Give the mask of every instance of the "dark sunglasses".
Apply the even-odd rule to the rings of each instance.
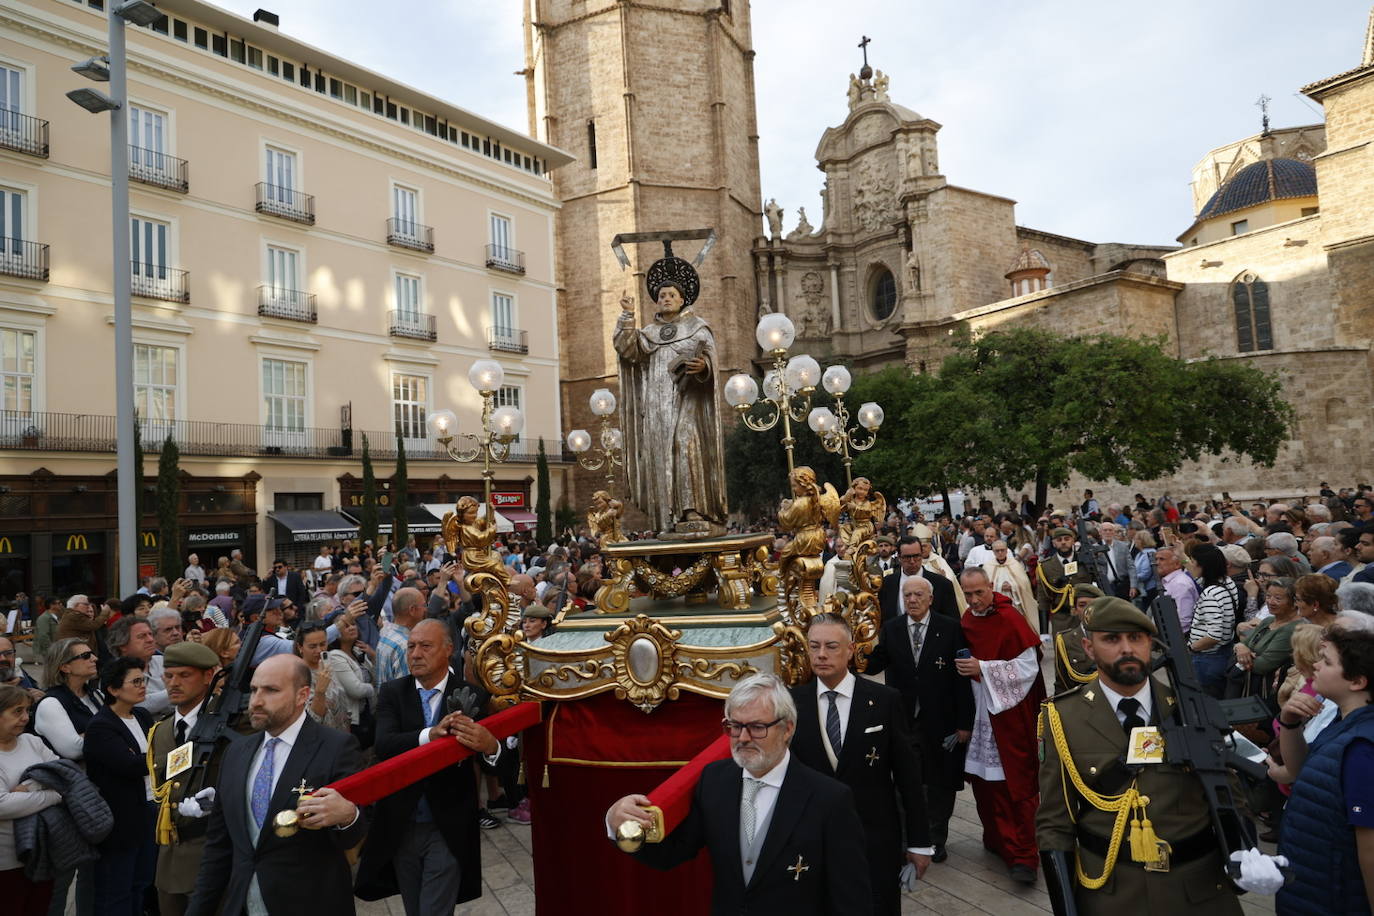
[[[90,650],[71,656],[62,664],[65,664],[77,660],[88,660],[96,657],[96,653]]]

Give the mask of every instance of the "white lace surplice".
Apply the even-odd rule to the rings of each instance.
[[[976,713],[972,736],[965,760],[965,773],[989,781],[1005,781],[1005,776],[989,717],[1007,710],[1024,700],[1039,671],[1035,647],[1030,647],[1011,660],[982,660],[982,678],[973,682]]]

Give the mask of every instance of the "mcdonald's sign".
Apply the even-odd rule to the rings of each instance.
[[[143,547],[152,548],[157,548],[156,532],[146,531],[141,533]]]
[[[14,552],[9,537],[0,537],[0,554],[6,554]]]
[[[66,550],[70,552],[76,550],[85,550],[89,549],[88,541],[85,535],[81,534],[72,534],[67,538],[66,545]]]

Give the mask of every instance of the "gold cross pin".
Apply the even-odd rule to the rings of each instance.
[[[301,779],[300,785],[290,791],[297,795],[298,799],[298,805],[301,798],[309,795],[315,791],[311,788],[307,787],[305,780]]]
[[[879,755],[876,748],[871,748],[869,753],[865,758],[870,766],[873,767],[879,758]]]
[[[934,663],[937,669],[943,669],[946,665],[946,661],[941,657],[937,657]]]
[[[786,870],[794,874],[794,881],[799,882],[803,872],[809,871],[809,865],[805,864],[803,857],[799,855],[797,861],[794,865],[789,866]]]

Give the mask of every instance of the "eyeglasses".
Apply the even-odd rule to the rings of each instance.
[[[16,650],[12,649],[7,650],[0,650],[0,658],[10,657],[14,657],[16,654]]]
[[[123,685],[124,688],[132,687],[136,688],[145,686],[148,682],[148,678],[144,677],[137,677],[126,680]]]
[[[780,717],[771,722],[763,723],[758,722],[746,723],[739,723],[727,718],[722,720],[722,727],[724,732],[731,737],[739,737],[746,729],[752,739],[760,739],[766,736],[770,728],[780,723],[784,720]]]
[[[63,664],[78,660],[88,660],[96,657],[96,653],[88,649],[87,651],[71,656],[66,660]]]

